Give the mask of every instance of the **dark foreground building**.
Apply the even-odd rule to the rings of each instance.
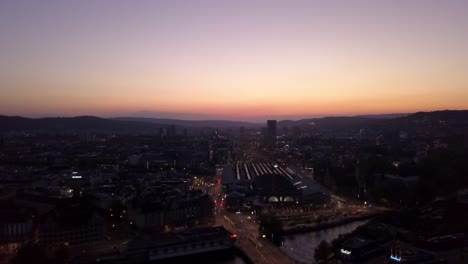
[[[194,255],[196,254],[223,250],[232,249],[237,236],[229,232],[223,227],[208,227],[189,230],[177,233],[162,233],[159,237],[152,239],[136,239],[129,242],[126,250],[118,254],[89,257],[85,257],[75,258],[71,263],[79,264],[96,263],[156,263],[161,260],[184,256]]]

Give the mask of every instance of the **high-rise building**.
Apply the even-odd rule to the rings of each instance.
[[[245,127],[241,126],[239,132],[240,130],[240,135],[244,135],[245,133]]]
[[[175,125],[170,125],[168,128],[168,136],[171,137],[175,137],[176,135],[176,129]]]
[[[272,140],[276,139],[277,135],[277,121],[275,120],[268,120],[267,123],[267,138],[271,140]]]

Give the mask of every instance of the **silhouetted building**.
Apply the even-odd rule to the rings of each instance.
[[[213,211],[213,203],[209,196],[199,191],[181,191],[176,188],[172,188],[166,184],[154,186],[150,186],[134,199],[129,210],[129,214],[135,221],[137,227],[144,229],[148,228],[157,230],[162,228],[167,225],[172,227],[185,226],[192,226],[199,223],[202,219],[211,215]]]
[[[277,134],[277,121],[275,120],[268,120],[267,123],[267,129],[268,137],[272,138],[276,138]]]
[[[39,229],[39,240],[43,243],[63,243],[76,244],[102,240],[104,237],[104,229],[105,223],[103,218],[94,208],[83,202],[73,202],[75,203],[66,204],[59,206],[47,214],[42,217]]]
[[[176,135],[176,129],[175,125],[171,125],[168,130],[168,136],[171,137],[175,137]]]
[[[241,126],[239,131],[240,133],[240,135],[244,135],[245,133],[245,127]]]
[[[14,201],[9,200],[5,201],[0,201],[0,246],[3,252],[0,253],[1,254],[14,252],[24,243],[32,238],[33,228],[33,212],[27,208],[17,205]]]
[[[255,179],[255,185],[257,189],[257,194],[259,198],[262,202],[266,202],[277,203],[277,202],[284,203],[282,202],[291,203],[300,200],[301,193],[293,184],[292,182],[287,179],[283,175],[271,174],[264,174],[266,175],[257,176]]]
[[[375,256],[385,251],[384,249],[374,241],[362,237],[356,236],[358,237],[352,237],[344,242],[339,252],[338,257],[344,260],[348,261],[357,262],[365,260]]]
[[[266,135],[265,137],[266,141],[268,144],[272,144],[276,141],[277,133],[277,124],[276,120],[268,120],[267,123]]]

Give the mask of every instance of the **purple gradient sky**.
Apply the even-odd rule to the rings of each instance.
[[[160,117],[219,118],[255,120],[281,116],[296,117],[330,115],[346,115],[444,109],[468,109],[468,1],[399,0],[391,1],[180,1],[110,1],[40,1],[2,0],[0,4],[0,114],[33,116],[82,115],[118,116],[142,112],[164,113]]]

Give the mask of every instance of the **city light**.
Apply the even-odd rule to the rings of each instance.
[[[351,251],[343,249],[341,249],[340,252],[344,254],[349,255],[351,254]]]
[[[0,44],[2,88],[0,99],[0,197],[0,230],[0,258],[9,261],[27,259],[30,249],[39,250],[45,263],[69,261],[131,263],[143,260],[162,262],[217,262],[241,256],[260,263],[337,262],[394,263],[420,259],[435,262],[464,261],[466,241],[462,228],[468,223],[465,205],[468,198],[468,181],[465,161],[468,157],[468,100],[466,70],[468,35],[468,1],[434,1],[430,5],[406,1],[362,1],[337,4],[326,0],[256,4],[245,1],[187,1],[183,3],[124,0],[115,5],[24,0],[0,4],[1,36],[9,36]],[[326,232],[327,236],[310,235],[311,229]],[[195,253],[207,255],[202,261]]]

